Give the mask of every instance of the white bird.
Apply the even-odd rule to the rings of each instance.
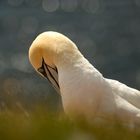
[[[89,62],[80,52],[77,47],[70,39],[65,36],[61,34],[56,32],[49,31],[41,34],[34,40],[29,50],[29,59],[32,65],[36,71],[49,80],[55,88],[61,95],[63,107],[66,114],[72,118],[83,118],[89,122],[91,122],[99,118],[103,118],[104,119],[113,121],[118,120],[124,123],[129,123],[140,124],[140,91],[129,87],[115,80],[108,79],[104,78],[102,74],[92,65]]]

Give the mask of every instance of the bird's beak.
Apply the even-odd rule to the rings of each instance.
[[[59,94],[60,92],[60,87],[58,81],[58,71],[56,67],[54,68],[46,64],[43,58],[42,59],[42,66],[36,70],[42,75],[43,75],[43,77],[47,78],[56,90]]]

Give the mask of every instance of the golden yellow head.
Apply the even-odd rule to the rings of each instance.
[[[42,59],[44,59],[44,60],[49,66],[54,67],[55,67],[58,61],[59,57],[63,56],[63,54],[70,53],[72,53],[73,50],[77,49],[77,48],[73,42],[65,36],[59,33],[50,31],[49,32],[45,32],[39,35],[33,42],[29,50],[29,59],[31,63],[36,70],[40,67],[42,63]]]
[[[71,56],[67,59],[71,61],[72,57],[74,53],[77,49],[76,45],[69,39],[65,36],[59,33],[50,31],[49,32],[45,32],[39,35],[33,42],[29,50],[29,59],[32,65],[38,73],[45,77],[53,84],[55,88],[59,88],[58,77],[58,67],[57,69],[58,64],[62,63],[66,60],[67,56]]]

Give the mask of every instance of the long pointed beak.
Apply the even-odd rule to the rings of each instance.
[[[44,59],[42,59],[42,66],[36,70],[40,73],[42,73],[40,74],[44,76],[43,77],[47,78],[59,94],[60,92],[60,87],[58,81],[58,71],[56,67],[54,68],[53,68],[45,63]]]

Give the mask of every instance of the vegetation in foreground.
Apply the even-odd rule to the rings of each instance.
[[[100,126],[96,125],[92,127],[88,127],[87,125],[74,123],[69,120],[61,113],[51,112],[44,110],[46,109],[39,108],[29,112],[16,110],[5,110],[0,112],[0,139],[3,140],[55,140],[119,140],[117,139],[126,140],[139,140],[140,138],[140,133],[125,128],[121,126],[116,124],[112,126],[104,125],[105,126]]]

